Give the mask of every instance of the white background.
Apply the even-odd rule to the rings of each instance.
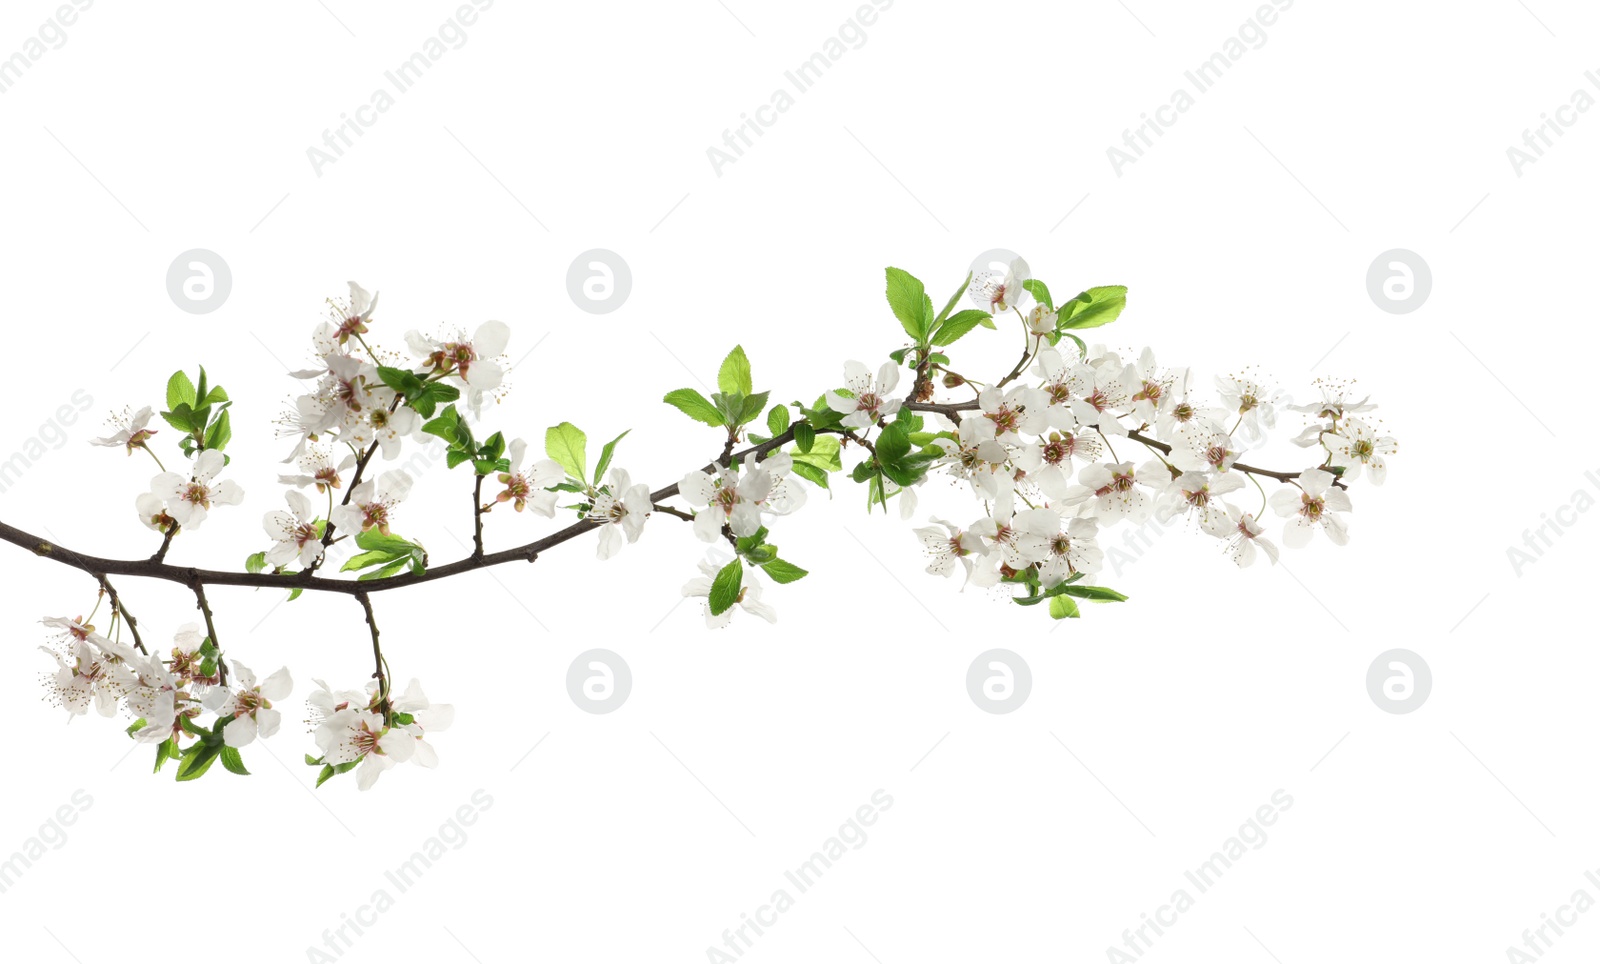
[[[867,836],[743,955],[749,961],[1101,960],[1281,787],[1294,807],[1144,958],[1173,961],[1493,961],[1571,898],[1600,859],[1594,815],[1592,554],[1600,520],[1587,516],[1519,579],[1505,551],[1592,483],[1594,162],[1600,117],[1588,113],[1519,178],[1505,152],[1600,69],[1600,15],[1578,2],[1296,3],[1140,161],[1116,174],[1106,152],[1252,16],[1252,2],[898,3],[739,160],[716,175],[705,153],[851,17],[854,3],[497,4],[339,160],[316,173],[306,154],[453,14],[452,3],[295,2],[244,14],[212,4],[95,5],[0,98],[9,386],[0,457],[22,450],[79,388],[94,405],[0,500],[4,518],[81,550],[135,558],[156,547],[130,508],[152,465],[86,444],[110,409],[157,403],[167,373],[203,362],[237,399],[231,470],[249,497],[178,540],[172,561],[232,568],[262,545],[260,515],[282,503],[272,425],[324,306],[352,277],[382,292],[377,339],[397,348],[404,329],[502,318],[513,327],[514,391],[492,416],[510,436],[572,419],[599,441],[631,427],[618,462],[658,487],[715,454],[717,437],[657,401],[665,390],[711,382],[722,354],[741,341],[774,399],[815,398],[849,356],[877,362],[901,337],[881,298],[884,264],[913,270],[940,299],[983,249],[1015,249],[1063,296],[1093,284],[1128,284],[1131,306],[1105,339],[1215,374],[1259,363],[1302,399],[1315,375],[1358,376],[1403,444],[1386,488],[1357,487],[1352,541],[1242,573],[1199,539],[1174,531],[1108,581],[1134,598],[1066,625],[925,575],[906,523],[873,516],[848,481],[773,534],[811,578],[768,591],[781,619],[711,634],[678,594],[703,549],[680,522],[653,519],[642,542],[601,566],[583,540],[539,561],[376,598],[394,671],[458,707],[438,771],[392,771],[367,795],[345,779],[312,792],[299,704],[314,677],[354,686],[368,673],[367,638],[352,600],[221,589],[213,593],[223,643],[262,674],[288,664],[298,681],[283,734],[247,755],[254,777],[154,778],[111,720],[64,721],[40,700],[42,618],[92,606],[90,580],[5,547],[7,753],[0,856],[23,844],[80,788],[94,803],[0,899],[8,956],[31,961],[160,961],[184,953],[291,962],[386,886],[397,900],[344,959],[699,961],[880,787],[895,800]],[[466,475],[437,469],[423,479],[400,527],[447,561],[471,538]],[[594,645],[620,651],[635,674],[632,698],[610,716],[580,713],[564,690],[568,663]],[[998,645],[1023,654],[1035,676],[1031,700],[1010,716],[980,713],[964,688],[973,657]],[[1365,690],[1367,665],[1394,646],[1416,650],[1433,666],[1433,697],[1411,716],[1381,713]],[[1433,268],[1432,298],[1410,315],[1381,312],[1366,293],[1368,264],[1392,247],[1418,251]],[[164,288],[169,263],[192,247],[219,252],[234,272],[230,300],[205,316],[178,311]],[[612,315],[578,311],[564,281],[575,255],[598,246],[627,258],[634,291]],[[481,787],[494,801],[467,837],[404,895],[383,880]],[[181,587],[123,581],[149,638],[195,617]],[[0,11],[0,57],[22,48],[54,6],[20,0]],[[1581,961],[1600,951],[1600,914],[1590,910],[1545,957]],[[494,513],[490,548],[530,541],[555,523]],[[1015,338],[979,332],[966,349],[974,367],[1009,365]]]

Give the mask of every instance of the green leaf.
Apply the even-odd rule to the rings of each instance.
[[[156,758],[152,772],[158,773],[169,759],[173,759],[176,752],[176,748],[173,740],[169,738],[158,745]]]
[[[934,320],[934,327],[936,328],[944,323],[970,285],[972,276],[970,271],[961,287],[953,294],[944,308]]]
[[[452,449],[446,453],[447,468],[453,469],[464,462],[472,460],[472,453],[456,449]]]
[[[331,765],[324,765],[318,776],[316,783],[317,788],[322,786],[325,782],[333,777],[336,773],[335,768]]]
[[[1024,288],[1050,311],[1056,310],[1048,288],[1045,283],[1037,279],[1029,279],[1024,281]]]
[[[732,607],[738,600],[742,585],[743,562],[736,558],[720,570],[713,582],[709,598],[711,615],[720,615]]]
[[[423,424],[423,433],[434,435],[453,445],[457,440],[459,435],[459,414],[454,405],[450,405],[437,417]]]
[[[738,416],[737,425],[744,425],[749,423],[759,416],[766,406],[770,393],[765,391],[744,397]]]
[[[381,569],[365,573],[358,577],[358,581],[367,581],[386,578],[399,574],[409,566],[410,562],[409,557],[400,559],[385,566]]]
[[[586,435],[570,422],[564,422],[547,430],[545,441],[546,453],[566,470],[571,477],[580,481],[586,478]]]
[[[1061,307],[1059,315],[1059,326],[1060,330],[1096,328],[1114,322],[1125,307],[1127,290],[1126,286],[1102,286],[1088,289]]]
[[[258,552],[247,557],[246,564],[246,568],[249,573],[256,574],[264,571],[267,567],[265,559],[265,552]]]
[[[406,552],[414,548],[415,544],[400,536],[392,534],[385,534],[374,528],[360,532],[356,537],[356,543],[361,549],[378,550],[386,550],[396,553]]]
[[[1054,619],[1079,618],[1080,613],[1078,605],[1070,597],[1063,595],[1051,597],[1049,607],[1050,616]]]
[[[886,269],[886,296],[892,310],[906,332],[920,344],[925,343],[933,321],[933,315],[931,305],[922,282],[902,269],[890,267]]]
[[[770,410],[767,417],[767,426],[771,435],[775,437],[786,431],[790,423],[790,416],[786,406],[777,406]]]
[[[209,449],[222,450],[232,438],[230,416],[225,409],[211,425],[205,436],[205,447]]]
[[[197,399],[195,387],[187,374],[180,370],[174,373],[169,379],[166,390],[167,408],[175,411],[179,405],[195,406]]]
[[[810,464],[798,461],[793,464],[792,469],[793,474],[797,475],[824,489],[829,488],[828,475],[827,471]]]
[[[942,324],[933,337],[932,344],[936,346],[949,346],[976,327],[987,322],[992,328],[992,316],[988,313],[975,309],[968,309],[957,313]]]
[[[668,392],[662,400],[677,408],[689,417],[714,427],[723,427],[725,423],[724,417],[715,406],[696,390],[686,388]]]
[[[721,392],[727,394],[749,395],[753,392],[752,375],[749,361],[741,346],[735,346],[721,364],[718,375],[718,385]]]
[[[1122,602],[1130,598],[1119,592],[1103,587],[1072,585],[1064,584],[1055,588],[1063,595],[1072,596],[1097,602]]]
[[[228,771],[237,775],[251,775],[244,765],[241,756],[236,748],[224,745],[220,752],[220,758],[224,766]]]
[[[876,452],[880,461],[897,462],[909,454],[911,447],[908,430],[901,423],[893,422],[883,429],[875,446]]]
[[[593,481],[598,484],[602,479],[612,460],[616,446],[632,430],[628,430],[620,434],[615,438],[604,445],[599,459],[594,470]]]
[[[792,583],[808,575],[808,571],[781,559],[776,559],[761,566],[767,575],[777,583],[782,584]]]
[[[222,744],[207,743],[194,743],[187,749],[183,751],[176,777],[178,782],[187,782],[203,776],[219,756]]]
[[[416,374],[407,370],[385,366],[378,366],[378,374],[381,380],[389,387],[398,393],[408,396],[421,392],[424,383]]]
[[[829,435],[815,437],[810,451],[791,454],[795,464],[808,464],[827,472],[841,471],[843,467],[840,442],[836,437]]]
[[[817,439],[816,431],[809,422],[803,421],[794,425],[794,435],[798,450],[802,454],[811,452]]]

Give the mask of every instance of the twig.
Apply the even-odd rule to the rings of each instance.
[[[122,602],[116,590],[104,574],[96,574],[102,588],[108,596],[114,613],[119,613],[133,636],[135,648],[142,654],[148,655],[137,627],[137,619],[130,613]]]
[[[167,530],[164,536],[163,541],[156,553],[151,556],[151,561],[158,563],[162,563],[166,556],[173,540],[180,527],[174,521]]]
[[[226,685],[228,680],[226,662],[221,653],[221,645],[216,633],[212,613],[204,589],[205,582],[201,578],[201,570],[190,569],[188,572],[190,577],[189,584],[196,598],[197,607],[203,614],[209,640],[218,653],[216,657],[220,683]]]
[[[480,474],[475,476],[475,482],[473,496],[474,528],[474,550],[471,558],[480,563],[484,556],[483,539],[483,517],[482,497],[481,493],[484,477]]]
[[[355,594],[363,608],[372,639],[375,670],[373,678],[379,680],[379,705],[386,726],[391,725],[393,712],[390,697],[390,683],[388,678],[386,661],[383,656],[380,643],[380,635],[369,596],[365,591]]]

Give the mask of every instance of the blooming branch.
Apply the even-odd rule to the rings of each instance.
[[[675,389],[663,401],[712,430],[710,461],[655,491],[613,463],[627,430],[605,442],[591,466],[587,433],[566,420],[544,430],[544,458],[530,458],[529,442],[483,426],[485,403],[504,395],[509,326],[491,321],[466,331],[404,335],[412,359],[374,347],[377,297],[358,286],[311,335],[315,364],[293,374],[305,387],[279,422],[300,472],[279,475],[285,505],[262,519],[270,547],[249,554],[241,570],[182,567],[165,561],[176,538],[196,533],[212,511],[242,503],[245,492],[228,477],[232,399],[205,374],[170,376],[161,418],[176,431],[177,469],[169,472],[155,451],[150,408],[117,419],[118,430],[95,444],[151,454],[160,472],[134,501],[139,521],[163,536],[159,549],[147,559],[110,559],[76,551],[0,522],[0,539],[92,576],[110,606],[113,629],[103,635],[84,619],[46,618],[57,668],[47,685],[68,713],[131,714],[130,737],[157,747],[156,769],[176,759],[178,780],[196,779],[220,759],[229,772],[246,773],[239,748],[278,731],[279,703],[293,687],[286,669],[261,681],[221,649],[207,588],[225,585],[348,594],[361,604],[375,669],[362,688],[335,689],[321,682],[308,701],[319,783],[356,769],[362,790],[398,762],[437,763],[427,735],[450,725],[453,709],[430,703],[415,680],[396,696],[371,596],[511,562],[532,563],[557,546],[592,535],[601,561],[639,540],[657,513],[686,521],[702,548],[681,594],[702,599],[709,627],[727,626],[738,611],[776,622],[764,583],[791,584],[809,573],[779,553],[769,536],[805,507],[809,487],[831,490],[844,477],[864,488],[869,512],[896,503],[901,519],[911,519],[930,478],[952,477],[971,520],[964,527],[936,517],[915,532],[935,576],[964,572],[964,583],[1061,619],[1079,617],[1079,601],[1120,602],[1127,596],[1089,581],[1104,569],[1103,531],[1120,523],[1181,522],[1244,566],[1280,556],[1260,517],[1269,506],[1283,521],[1284,544],[1301,548],[1322,532],[1336,545],[1349,540],[1350,487],[1362,478],[1381,485],[1397,448],[1345,383],[1317,382],[1318,400],[1298,406],[1253,368],[1213,380],[1214,398],[1202,395],[1189,368],[1160,366],[1152,349],[1122,353],[1085,342],[1082,334],[1117,321],[1126,304],[1126,288],[1096,286],[1060,304],[1019,258],[1002,272],[974,271],[938,313],[920,280],[897,268],[887,269],[887,301],[901,331],[884,361],[843,361],[842,380],[806,403],[770,404],[770,391],[756,391],[750,359],[737,345],[721,362],[715,393]],[[404,535],[412,478],[401,470],[375,471],[425,435],[445,443],[447,467],[471,472],[473,542],[466,557],[435,566],[421,543]],[[192,591],[205,626],[180,626],[169,651],[149,653],[111,576],[175,581]],[[953,347],[975,331],[1019,326],[1024,350],[1010,370],[989,381],[956,367]],[[1267,469],[1241,460],[1268,442],[1285,413],[1306,415],[1308,424],[1289,441],[1313,453],[1287,469]],[[485,531],[571,513],[569,524],[511,548],[488,551]],[[336,543],[356,547],[335,573],[323,572]],[[910,390],[898,396],[902,368],[910,371]]]

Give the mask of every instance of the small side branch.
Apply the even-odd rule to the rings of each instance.
[[[102,589],[107,595],[110,601],[114,614],[119,614],[121,618],[128,627],[134,640],[134,645],[138,652],[148,655],[139,632],[136,618],[129,612],[119,596],[116,590],[104,574],[96,574]]]
[[[483,516],[482,487],[485,476],[481,475],[475,475],[475,482],[473,494],[474,534],[474,547],[472,559],[480,563],[484,556],[483,537]]]
[[[393,712],[390,697],[390,685],[386,661],[381,650],[380,633],[369,597],[365,592],[355,594],[363,609],[366,621],[369,627],[372,643],[375,668],[373,676],[379,683],[379,707],[386,725],[391,725]]]
[[[227,685],[228,675],[226,662],[221,653],[222,648],[215,629],[214,620],[200,575],[197,571],[191,573],[189,584],[196,598],[197,607],[203,615],[208,639],[218,651],[217,662],[220,684]]]

